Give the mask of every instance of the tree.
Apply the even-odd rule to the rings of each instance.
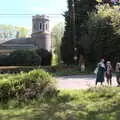
[[[14,27],[11,25],[7,25],[1,24],[0,27],[0,38],[4,40],[5,39],[13,38],[14,37],[16,32],[15,31],[15,27]]]
[[[6,25],[2,24],[0,26],[0,38],[4,40],[13,38],[26,37],[28,34],[29,30],[23,27],[18,27],[10,25]]]
[[[54,51],[54,52],[58,59],[57,60],[58,63],[60,63],[61,59],[60,51],[61,41],[62,38],[64,33],[64,23],[58,23],[57,26],[56,24],[52,30],[52,47]]]
[[[51,65],[51,60],[52,56],[51,52],[48,51],[43,49],[37,49],[36,52],[41,58],[41,65],[46,66]]]
[[[66,11],[64,17],[65,15],[65,22],[66,20],[65,29],[64,36],[62,40],[61,48],[61,52],[62,60],[65,62],[63,63],[69,64],[73,64],[74,62],[75,48],[77,48],[76,53],[79,61],[79,56],[80,54],[84,54],[83,49],[81,44],[81,40],[80,40],[82,33],[83,29],[84,30],[86,29],[83,27],[85,22],[88,20],[88,12],[93,12],[91,11],[96,10],[95,5],[97,4],[96,0],[83,0],[77,1],[79,0],[74,0],[75,4],[75,27],[73,23],[74,23],[73,10],[74,12],[73,7],[73,0],[68,0],[68,11]]]
[[[107,4],[103,5],[101,5],[96,8],[98,9],[97,13],[95,12],[90,13],[88,21],[87,21],[85,26],[87,31],[86,34],[83,34],[82,37],[86,43],[87,42],[88,43],[89,41],[89,46],[86,50],[86,54],[87,58],[90,62],[94,62],[99,60],[102,57],[104,57],[114,62],[115,63],[117,59],[120,55],[120,41],[119,43],[120,37],[120,17],[119,6],[112,6],[112,7]],[[84,36],[87,36],[85,40],[84,38],[86,37]]]
[[[19,35],[16,37],[20,38],[23,37],[27,37],[29,30],[27,28],[21,27],[16,27],[16,32],[18,33],[15,33]]]

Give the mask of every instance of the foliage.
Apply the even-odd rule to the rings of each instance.
[[[28,73],[22,73],[15,75],[11,75],[5,76],[5,75],[0,77],[0,102],[8,102],[8,100],[13,99],[17,99],[19,101],[25,101],[47,96],[50,97],[56,93],[57,92],[54,85],[55,81],[55,79],[50,75],[46,72],[44,70],[40,69],[41,70],[35,70],[31,71]]]
[[[57,55],[53,54],[52,55],[52,61],[51,65],[54,66],[54,65],[58,65],[59,61],[58,63],[58,59],[59,59]]]
[[[27,66],[32,65],[40,65],[41,63],[41,57],[33,50],[17,50],[13,52],[12,52],[8,58],[10,63],[10,65],[29,65]]]
[[[1,30],[0,37],[0,38],[4,40],[14,38],[18,37],[16,38],[22,37],[26,37],[28,35],[28,31],[30,31],[26,28],[22,27],[18,27],[10,25],[6,25],[2,24],[0,26],[0,32]],[[18,34],[19,32],[19,36]]]
[[[46,51],[48,50],[41,49],[37,49],[36,52],[41,58],[41,65],[45,66],[50,65],[51,65],[52,56],[51,52]]]
[[[43,69],[47,72],[53,75],[54,76],[61,76],[76,75],[85,74],[89,74],[93,73],[93,70],[91,73],[91,69],[89,68],[88,68],[83,72],[81,72],[79,67],[74,65],[75,66],[71,65],[68,66],[64,65],[55,65],[57,66],[53,65],[55,66],[1,66],[0,68],[0,72],[2,75],[3,77],[5,73],[10,74],[16,74],[22,72],[20,71],[27,72],[28,72],[35,69],[39,69],[39,68]],[[1,74],[0,76],[1,78]]]
[[[94,0],[90,1],[86,0],[81,0],[79,1],[75,0],[75,26],[74,24],[73,13],[72,0],[68,0],[68,10],[65,14],[65,21],[66,21],[64,37],[63,37],[61,49],[62,60],[66,63],[69,64],[74,63],[74,56],[77,55],[77,63],[79,62],[80,56],[82,54],[86,61],[88,65],[95,63],[102,57],[105,57],[115,63],[115,61],[119,61],[119,57],[120,49],[119,45],[120,33],[120,26],[119,28],[120,20],[120,12],[119,1],[115,2],[116,0],[110,1],[112,0]],[[74,48],[78,48],[75,52]]]
[[[74,11],[73,9],[72,0],[68,0],[68,11],[66,11],[64,17],[65,15],[65,22],[66,20],[65,27],[65,31],[64,36],[62,42],[61,49],[61,53],[62,59],[66,64],[70,64],[74,63],[74,55],[77,54],[78,59],[79,61],[79,58],[80,54],[84,55],[83,49],[81,45],[81,41],[80,38],[82,34],[82,32],[84,28],[84,24],[88,19],[88,12],[91,12],[96,9],[95,6],[97,4],[96,0],[88,1],[90,0],[83,0],[77,1],[79,0],[74,0],[75,2],[75,25],[74,27],[73,11]],[[77,50],[75,54],[75,52],[74,49],[76,46]]]
[[[16,27],[16,33],[17,31],[16,36],[16,38],[27,37],[29,30],[29,29],[22,27]]]
[[[10,53],[10,55],[0,55],[0,65],[3,66],[12,66],[10,65],[17,66],[31,66],[40,65],[44,66],[51,65],[51,56],[52,58],[51,52],[47,52],[49,51],[43,49],[29,50],[24,49],[22,50],[17,50]]]
[[[99,2],[106,4],[106,3],[110,5],[111,6],[115,5],[119,5],[120,1],[118,0],[99,0]]]
[[[45,101],[46,100],[43,101],[39,100],[30,102],[26,105],[27,104],[24,104],[20,106],[15,100],[13,101],[9,101],[7,105],[6,103],[7,106],[1,104],[0,111],[0,116],[1,120],[14,120],[12,119],[19,120],[45,120],[49,120],[47,119],[56,120],[119,120],[120,116],[120,88],[107,88],[104,87],[100,88],[92,88],[88,90],[83,91],[79,90],[61,90],[61,91],[58,97],[52,98],[51,100]]]
[[[1,30],[0,37],[2,39],[4,39],[13,38],[15,34],[15,27],[14,27],[11,25],[2,25],[1,23],[0,28],[0,32]]]
[[[60,52],[61,40],[63,36],[64,32],[64,24],[62,23],[60,23],[56,25],[52,28],[52,34],[51,32],[52,36],[52,48],[54,51],[53,52],[57,57],[58,60],[57,61],[58,64],[60,64],[61,59],[60,55],[61,57]]]
[[[71,75],[69,76],[74,75],[78,75],[87,74],[91,74],[92,73],[90,69],[88,68],[83,72],[81,72],[80,67],[76,65],[58,65],[54,66],[56,65],[53,66],[43,67],[43,69],[50,73],[54,76],[67,76]]]
[[[0,66],[2,66],[6,65],[4,66],[9,65],[9,63],[8,56],[4,55],[0,55]]]
[[[89,43],[89,47],[86,50],[86,55],[88,60],[92,62],[98,61],[100,58],[101,57],[105,57],[105,58],[110,60],[114,62],[114,63],[117,62],[118,59],[120,55],[119,52],[120,54],[119,38],[120,40],[120,26],[119,28],[120,22],[120,16],[119,7],[117,6],[111,8],[108,4],[104,4],[106,5],[101,5],[97,7],[98,11],[97,13],[95,12],[93,12],[89,14],[89,18],[85,27],[87,32],[84,32],[82,36],[82,38],[85,42],[84,45],[84,47],[86,42]],[[86,40],[85,38],[86,36]]]

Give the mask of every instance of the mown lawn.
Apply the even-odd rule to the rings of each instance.
[[[12,100],[7,103],[1,103],[0,106],[0,120],[120,120],[120,88],[108,88],[102,87],[104,88],[92,88],[88,90],[68,90],[65,91],[61,90],[58,96],[54,98],[50,99],[42,100],[41,99],[32,101],[25,103],[19,103],[18,101]]]

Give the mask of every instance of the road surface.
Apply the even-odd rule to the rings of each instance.
[[[95,86],[95,82],[96,76],[94,75],[76,75],[74,76],[70,76],[56,77],[57,81],[57,87],[61,89],[88,89],[86,88],[94,87]],[[116,80],[115,76],[113,76],[112,81],[112,86],[117,86]],[[103,85],[107,85],[106,80],[105,78],[105,81]]]

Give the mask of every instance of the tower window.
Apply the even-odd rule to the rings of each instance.
[[[42,23],[40,23],[40,30],[42,30]]]
[[[48,25],[46,23],[46,30],[48,30]]]
[[[43,23],[43,32],[45,29],[45,27]]]

